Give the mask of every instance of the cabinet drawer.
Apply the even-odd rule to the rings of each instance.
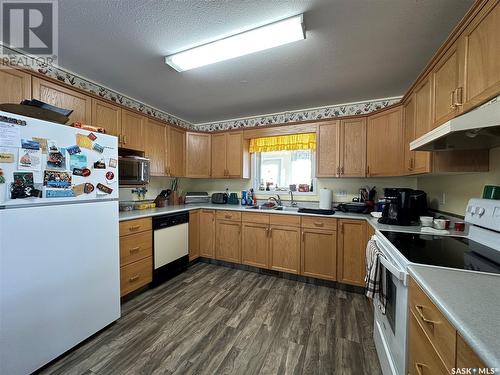
[[[152,230],[152,222],[151,218],[145,218],[139,219],[126,221],[122,221],[119,226],[120,236],[146,231]]]
[[[251,212],[243,212],[242,215],[242,221],[245,222],[252,223],[269,224],[269,215],[267,214]]]
[[[303,216],[302,219],[302,227],[306,228],[321,229],[331,230],[336,231],[337,229],[337,219],[332,218],[314,217]]]
[[[145,285],[146,285],[152,281],[152,257],[149,257],[121,267],[120,272],[120,286],[121,296],[123,296]]]
[[[120,265],[123,266],[144,258],[152,256],[152,235],[150,231],[128,235],[120,238]]]
[[[448,374],[443,363],[425,334],[417,320],[420,319],[415,316],[413,312],[410,312],[409,317],[409,354],[408,375],[443,375]]]
[[[217,210],[216,213],[216,219],[226,220],[235,221],[241,221],[241,212],[236,211],[224,210]]]
[[[456,333],[455,329],[432,302],[412,278],[410,281],[410,308],[422,328],[429,339],[432,343],[441,359],[448,369],[454,367],[455,363]]]
[[[271,214],[269,215],[270,219],[270,224],[273,225],[282,225],[289,226],[300,227],[300,216],[296,215],[285,215],[275,214]]]

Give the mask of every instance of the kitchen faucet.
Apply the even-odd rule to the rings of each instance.
[[[297,202],[294,201],[293,191],[291,190],[289,191],[290,197],[291,198],[290,205],[291,207],[295,207],[297,206]]]
[[[269,202],[271,200],[274,200],[278,206],[282,206],[282,202],[280,197],[281,196],[277,195],[277,198],[273,197],[273,196],[268,198]]]

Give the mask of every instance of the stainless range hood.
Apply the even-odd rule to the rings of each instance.
[[[500,146],[500,98],[497,99],[476,109],[453,119],[436,128],[410,143],[410,150],[415,151],[439,151],[462,150],[474,150],[495,148]]]

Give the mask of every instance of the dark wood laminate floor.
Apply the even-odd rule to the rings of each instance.
[[[335,289],[255,273],[202,263],[197,263],[182,274],[162,285],[139,295],[122,306],[122,317],[114,324],[43,370],[44,374],[256,374],[381,374],[372,336],[372,314],[364,296]]]

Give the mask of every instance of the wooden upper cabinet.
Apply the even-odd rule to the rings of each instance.
[[[216,229],[215,222],[215,211],[211,210],[201,209],[199,215],[199,246],[200,256],[210,258],[215,258],[215,233]]]
[[[328,230],[306,228],[302,228],[301,265],[301,275],[330,280],[336,280],[337,270],[337,235],[336,231]]]
[[[368,117],[367,128],[367,176],[397,176],[401,174],[403,169],[404,148],[404,139],[402,119],[402,107],[398,106],[380,112]]]
[[[366,173],[366,119],[365,117],[341,120],[340,135],[340,177],[365,177]]]
[[[454,117],[459,113],[458,97],[460,94],[459,87],[462,86],[459,73],[460,69],[460,60],[456,42],[438,62],[431,73],[431,88],[432,114],[430,127],[435,128]]]
[[[462,34],[459,41],[460,54],[463,73],[462,73],[464,85],[462,94],[459,92],[457,103],[463,103],[463,110],[466,111],[494,96],[498,95],[500,91],[500,2],[497,0],[489,0],[475,17]]]
[[[167,176],[182,177],[185,175],[185,154],[186,136],[186,132],[180,129],[169,126],[167,136]]]
[[[249,164],[248,141],[243,139],[243,132],[230,132],[226,133],[214,134],[211,137],[211,177],[218,178],[249,178]]]
[[[142,151],[144,150],[144,129],[146,121],[146,117],[131,111],[126,110],[122,110],[122,115],[121,134],[122,140],[121,144],[123,148]]]
[[[403,107],[404,125],[404,135],[405,139],[404,146],[404,166],[405,174],[418,174],[431,172],[431,167],[432,153],[423,151],[410,151],[410,143],[417,138],[416,136],[415,115],[416,117],[415,109],[415,95],[411,95]]]
[[[115,135],[119,137],[119,143],[121,147],[121,136],[120,138],[121,131],[121,118],[122,111],[120,107],[96,99],[92,99],[92,125],[95,126],[104,128],[107,134]]]
[[[211,177],[216,178],[223,178],[227,176],[226,161],[226,133],[221,133],[219,134],[213,134],[211,137]]]
[[[7,68],[0,63],[0,103],[13,103],[18,104],[25,99],[31,99],[31,76],[28,74],[12,68]]]
[[[339,147],[340,133],[340,121],[338,120],[327,122],[319,123],[317,129],[317,151],[316,162],[317,166],[316,175],[318,177],[337,177],[340,173]]]
[[[69,117],[70,119],[68,123],[79,122],[86,124],[91,124],[92,116],[92,99],[88,96],[76,91],[60,85],[36,77],[32,77],[32,96],[33,98],[58,107],[66,109],[73,110],[73,112]]]
[[[144,134],[145,156],[150,159],[150,172],[152,176],[162,176],[166,175],[166,138],[167,128],[163,123],[149,119],[145,123]]]
[[[197,178],[209,178],[211,174],[211,135],[204,133],[198,133],[186,132],[186,177]]]
[[[366,242],[366,230],[367,222],[360,220],[339,220],[338,225],[339,230],[337,252],[337,273],[338,281],[343,283],[361,286],[365,285],[364,281],[366,270],[365,266]]]

